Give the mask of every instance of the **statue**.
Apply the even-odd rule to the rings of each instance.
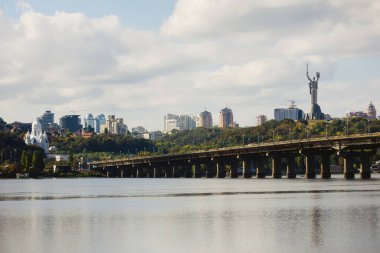
[[[313,119],[319,120],[324,119],[324,115],[321,110],[320,107],[317,102],[318,82],[320,77],[320,73],[316,71],[316,77],[310,78],[308,71],[308,65],[307,63],[307,68],[306,75],[309,81],[309,91],[311,96],[309,112],[305,118],[315,120]]]
[[[311,98],[311,104],[317,104],[317,95],[318,85],[318,81],[320,77],[320,73],[318,72],[316,72],[316,77],[318,78],[313,77],[313,79],[310,78],[308,72],[308,63],[307,65],[307,70],[306,74],[309,81],[309,86]]]

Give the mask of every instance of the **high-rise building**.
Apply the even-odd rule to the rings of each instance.
[[[81,121],[79,117],[81,116],[79,115],[66,115],[60,118],[60,125],[61,129],[66,129],[74,133],[78,131],[81,131],[82,127],[82,126],[80,123]]]
[[[164,116],[164,132],[167,133],[171,133],[173,129],[174,130],[178,130],[180,131],[187,130],[191,130],[197,127],[196,126],[197,117],[192,115],[182,115],[168,114]]]
[[[222,128],[234,127],[233,113],[231,109],[226,107],[227,108],[222,109],[219,113],[219,127]]]
[[[256,117],[257,121],[257,126],[260,126],[264,124],[267,120],[267,116],[265,115],[259,115]]]
[[[123,135],[127,134],[128,130],[127,125],[125,125],[122,118],[116,118],[115,115],[109,115],[107,120],[106,123],[106,128],[108,129],[108,133],[111,134],[118,134]]]
[[[42,116],[37,119],[40,121],[42,127],[42,131],[46,131],[48,128],[48,127],[53,125],[54,123],[54,113],[53,113],[49,110],[47,110]]]
[[[181,131],[186,130],[191,130],[196,128],[196,125],[197,117],[192,115],[180,115],[179,118],[179,128]]]
[[[95,119],[95,126],[94,126],[96,134],[97,133],[104,133],[104,131],[106,127],[106,118],[104,114],[102,114],[98,115]]]
[[[276,108],[274,111],[274,118],[276,121],[280,121],[285,119],[298,120],[304,119],[304,114],[303,110],[297,108],[294,101],[291,101],[291,106],[290,104],[289,108]]]
[[[368,111],[367,115],[368,113],[368,118],[371,119],[376,119],[376,111],[375,107],[372,103],[371,101],[368,107]]]
[[[199,113],[198,123],[198,127],[208,128],[212,128],[213,124],[212,115],[210,112],[206,111]]]
[[[91,129],[95,130],[95,124],[96,126],[95,119],[91,113],[90,113],[86,115],[84,119],[84,128],[88,130],[89,128],[93,128]]]
[[[168,114],[164,116],[164,133],[171,133],[173,129],[174,130],[179,130],[179,116],[177,115],[168,113]]]

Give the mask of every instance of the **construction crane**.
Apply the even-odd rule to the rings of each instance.
[[[293,99],[288,100],[290,103],[290,107],[288,108],[297,108],[297,106],[295,104],[295,100]]]

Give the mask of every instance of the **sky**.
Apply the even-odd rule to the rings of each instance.
[[[370,101],[380,110],[380,15],[380,1],[368,0],[317,0],[313,1],[291,0],[269,0],[265,1],[245,0],[126,0],[122,1],[90,0],[34,0],[26,1],[0,0],[0,116],[7,122],[19,121],[31,122],[46,110],[53,110],[56,122],[61,116],[74,113],[82,115],[114,114],[124,119],[129,128],[143,126],[150,130],[163,130],[163,117],[167,113],[196,115],[205,110],[211,111],[216,125],[220,109],[230,107],[234,114],[234,120],[242,126],[255,126],[257,115],[264,114],[273,119],[273,109],[287,107],[293,99],[299,108],[307,112],[310,101],[306,68],[308,62],[310,77],[320,72],[318,102],[323,112],[335,117],[343,116],[348,111],[365,111]]]

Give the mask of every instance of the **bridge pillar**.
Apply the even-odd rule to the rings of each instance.
[[[366,153],[362,153],[360,156],[360,174],[362,179],[369,179],[371,178],[371,174],[370,161],[371,154]]]
[[[191,178],[193,177],[192,168],[192,164],[187,162],[183,165],[184,175],[184,177],[187,178]]]
[[[222,158],[220,158],[216,160],[216,174],[217,178],[224,178],[226,174],[225,167],[225,160]]]
[[[305,177],[308,179],[315,179],[316,177],[314,162],[314,155],[312,154],[305,154],[305,164],[306,168]]]
[[[295,155],[293,154],[289,154],[288,156],[287,154],[286,170],[286,174],[288,178],[292,179],[296,178],[296,174],[295,161]]]
[[[200,178],[202,177],[201,166],[200,162],[196,161],[194,163],[194,177],[196,178]]]
[[[205,164],[206,166],[206,176],[207,178],[211,178],[215,177],[216,171],[216,165],[214,161],[210,161]]]
[[[353,166],[353,157],[350,153],[343,157],[344,161],[344,177],[347,179],[354,179],[355,175],[355,174]]]
[[[325,154],[327,153],[321,155],[321,168],[320,166],[321,172],[321,177],[324,179],[329,179],[331,178],[330,163],[330,158],[329,154]]]
[[[181,175],[180,170],[180,166],[178,165],[174,165],[172,166],[173,170],[173,178],[179,178]]]
[[[123,168],[122,166],[117,166],[120,176],[120,178],[123,178],[124,177],[124,173]]]
[[[233,158],[230,163],[231,168],[230,171],[230,177],[232,178],[236,178],[238,177],[238,173],[237,169],[238,171],[239,160],[237,158]]]
[[[158,164],[151,164],[150,167],[151,167],[152,175],[153,178],[162,178],[164,175],[162,165]]]
[[[266,176],[265,165],[264,167],[265,162],[265,158],[261,157],[259,157],[255,160],[256,166],[256,177],[259,178],[265,178]]]
[[[280,178],[282,177],[281,166],[280,168],[281,162],[281,157],[279,155],[273,154],[275,155],[271,155],[272,161],[272,177],[275,178]]]
[[[242,165],[243,173],[242,171],[243,175],[241,175],[245,178],[251,178],[252,176],[251,168],[252,166],[252,160],[250,158],[246,157],[245,156],[242,160]]]

